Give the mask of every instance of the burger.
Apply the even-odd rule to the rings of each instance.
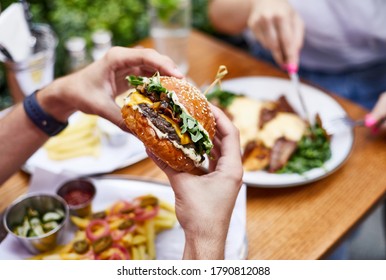
[[[126,125],[136,137],[140,139],[149,150],[156,156],[177,171],[190,171],[196,167],[200,167],[205,159],[205,155],[209,155],[213,146],[213,140],[215,132],[215,121],[207,100],[205,96],[195,87],[185,80],[164,76],[157,74],[152,77],[129,76],[126,78],[132,88],[129,91],[122,108],[122,115]]]

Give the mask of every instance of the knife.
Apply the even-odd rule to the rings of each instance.
[[[288,73],[296,93],[300,101],[301,106],[304,114],[309,125],[311,126],[313,122],[309,112],[306,105],[304,98],[300,89],[300,84],[298,72],[298,66],[294,64],[287,64],[285,67]]]
[[[371,114],[372,113],[367,113],[369,114],[366,114],[364,119],[356,120],[353,119],[346,115],[346,116],[339,117],[332,120],[329,122],[333,125],[340,122],[350,127],[363,126],[371,129],[371,131],[375,134],[379,132],[379,128],[386,122],[386,117],[383,117],[378,120],[374,118]]]

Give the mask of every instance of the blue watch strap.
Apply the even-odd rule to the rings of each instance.
[[[40,106],[37,101],[36,96],[37,90],[33,94],[29,95],[24,99],[23,103],[24,109],[26,113],[32,122],[39,128],[49,136],[53,136],[57,134],[67,127],[68,122],[63,123],[57,120],[45,112]]]

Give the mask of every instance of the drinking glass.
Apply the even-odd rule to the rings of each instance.
[[[185,75],[187,74],[189,68],[187,55],[188,45],[188,39],[191,29],[191,0],[150,0],[150,35],[154,42],[155,49],[160,53],[170,57],[177,65],[180,71]]]
[[[56,35],[49,25],[39,23],[32,26],[32,33],[36,39],[36,41],[33,52],[29,57],[22,61],[7,61],[5,62],[7,78],[7,83],[13,98],[13,102],[16,103],[23,101],[24,97],[49,84],[54,79],[54,67],[57,42],[58,42]]]

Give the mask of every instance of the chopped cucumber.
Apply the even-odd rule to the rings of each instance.
[[[32,230],[36,235],[36,236],[43,235],[45,233],[42,226],[40,219],[36,218],[32,218],[30,221],[30,223]]]
[[[38,211],[32,208],[28,208],[26,212],[22,223],[14,228],[13,232],[18,235],[24,237],[34,237],[43,235],[48,232],[56,228],[59,224],[64,219],[65,215],[63,209],[56,209],[52,211],[46,213],[41,217]]]
[[[27,216],[30,218],[34,217],[38,217],[39,215],[38,211],[36,211],[36,210],[32,208],[28,208],[27,212]]]
[[[24,219],[23,224],[19,226],[15,229],[15,233],[20,236],[26,237],[31,228],[27,217],[24,217]]]
[[[31,229],[27,232],[29,233],[24,237],[37,237],[37,235],[33,229]]]
[[[30,224],[32,228],[35,226],[40,225],[41,223],[39,218],[31,218],[29,221]]]
[[[58,221],[62,219],[63,217],[63,216],[56,212],[49,212],[45,213],[42,219],[44,223],[52,221]]]
[[[62,218],[66,217],[65,216],[65,214],[63,210],[58,208],[59,209],[55,209],[55,212],[58,213],[61,217]]]
[[[43,224],[43,228],[45,231],[46,232],[50,231],[54,229],[58,226],[58,223],[56,221],[53,221]]]

